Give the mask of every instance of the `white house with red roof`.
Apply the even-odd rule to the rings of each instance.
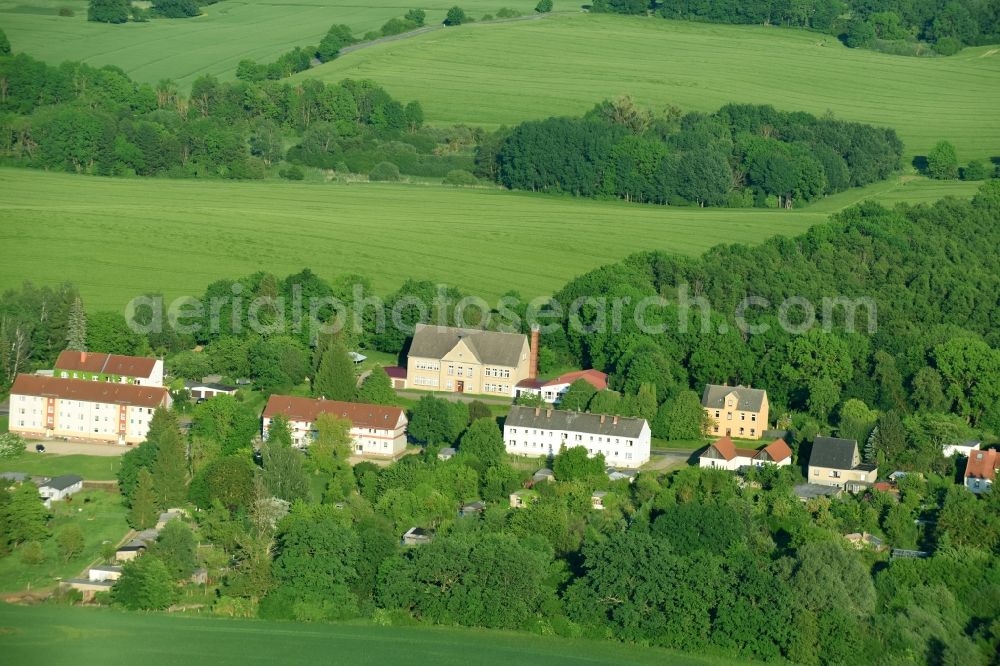
[[[773,464],[779,466],[787,466],[791,464],[792,456],[792,451],[784,440],[778,439],[759,449],[737,448],[730,437],[723,437],[712,444],[699,456],[699,466],[703,468],[713,468],[734,471],[751,467],[760,467],[766,464]]]
[[[598,391],[606,390],[608,386],[608,375],[597,370],[590,369],[566,373],[546,381],[531,378],[520,381],[515,388],[515,397],[527,394],[539,395],[545,402],[552,404],[557,403],[572,383],[578,380],[583,380],[590,384]]]
[[[166,388],[80,379],[68,379],[20,374],[16,379],[10,391],[9,430],[30,438],[59,438],[93,440],[127,444],[141,443],[145,439],[152,416],[157,408],[169,408],[172,402]]]
[[[379,458],[394,458],[405,451],[407,418],[403,410],[398,407],[336,401],[292,396],[271,395],[263,413],[262,435],[266,439],[273,419],[280,414],[288,418],[293,445],[299,448],[306,448],[316,438],[315,420],[322,414],[330,414],[351,422],[350,434],[353,441],[352,454],[357,456]]]
[[[53,376],[57,378],[90,380],[158,387],[163,387],[164,369],[163,360],[149,357],[141,357],[71,350],[63,350],[54,365]]]
[[[998,469],[1000,469],[1000,451],[994,449],[974,450],[970,452],[964,475],[964,486],[974,493],[982,493],[990,490],[996,477]]]

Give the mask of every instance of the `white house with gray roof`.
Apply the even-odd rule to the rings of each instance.
[[[558,454],[564,447],[582,446],[587,449],[588,455],[592,457],[599,453],[603,454],[607,464],[615,467],[638,468],[650,459],[651,431],[646,419],[542,408],[513,406],[504,424],[504,438],[506,450],[509,454],[539,457]]]
[[[517,382],[532,376],[537,365],[526,335],[462,328],[417,324],[408,354],[405,388],[410,389],[505,396],[513,396]]]
[[[760,439],[768,428],[769,407],[766,391],[742,386],[732,386],[707,384],[703,393],[702,404],[711,422],[708,434],[723,437],[730,437],[742,439]]]

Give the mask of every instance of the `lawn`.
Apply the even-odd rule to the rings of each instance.
[[[419,100],[431,122],[496,126],[544,116],[581,114],[602,99],[629,94],[644,104],[656,107],[672,104],[687,110],[712,111],[729,102],[771,104],[781,109],[823,114],[830,111],[842,118],[897,128],[909,155],[924,154],[940,138],[954,143],[962,160],[1000,156],[1000,50],[988,47],[970,48],[951,58],[900,57],[845,47],[828,35],[777,27],[716,25],[603,15],[559,15],[541,21],[463,26],[363,49],[297,76],[337,81],[344,78],[374,78],[398,98]]]
[[[26,473],[41,476],[57,476],[65,474],[76,474],[87,480],[114,480],[122,459],[118,456],[62,455],[49,453],[39,454],[30,452],[14,458],[0,459],[0,472],[9,471]]]
[[[43,543],[45,558],[40,564],[30,565],[23,562],[19,551],[0,559],[0,593],[18,592],[54,586],[59,578],[76,578],[92,562],[100,558],[105,541],[117,544],[129,529],[125,517],[126,512],[118,494],[99,490],[84,490],[73,496],[69,502],[54,502],[51,511],[54,517],[50,522],[53,536]],[[73,523],[83,531],[85,538],[85,548],[81,553],[67,562],[59,555],[54,537],[64,528]]]
[[[359,37],[366,32],[377,29],[389,19],[402,16],[410,7],[422,7],[427,13],[426,24],[439,24],[455,0],[423,0],[417,3],[358,2],[354,0],[272,0],[262,1],[228,0],[201,8],[204,15],[191,19],[158,19],[147,22],[116,25],[87,22],[87,0],[0,0],[0,23],[15,49],[55,64],[67,60],[83,61],[96,66],[111,64],[121,67],[131,76],[141,81],[155,83],[164,78],[172,78],[185,88],[198,76],[208,73],[232,79],[238,62],[245,57],[267,63],[296,46],[316,46],[332,24],[348,24]],[[530,14],[537,0],[463,0],[461,6],[476,19],[505,5]],[[75,17],[60,17],[57,13],[62,6],[74,9]]]
[[[303,624],[176,615],[129,613],[106,609],[88,609],[51,606],[23,607],[0,604],[0,650],[9,664],[39,663],[39,654],[44,654],[44,663],[71,663],[81,666],[129,661],[147,665],[202,664],[228,665],[346,663],[357,665],[393,663],[433,663],[439,666],[477,664],[660,664],[666,666],[687,666],[746,663],[717,658],[607,642],[534,636],[522,633],[438,627],[380,627],[339,624]]]
[[[0,246],[17,248],[0,263],[0,291],[28,281],[51,285],[67,280],[79,286],[88,309],[123,309],[129,298],[146,293],[163,293],[169,298],[202,294],[209,283],[265,270],[283,276],[307,267],[327,278],[354,271],[370,278],[377,293],[388,293],[410,277],[448,283],[490,300],[513,288],[527,298],[551,293],[579,274],[639,251],[657,249],[695,256],[718,242],[759,242],[773,234],[795,235],[824,220],[839,205],[825,201],[819,207],[796,210],[674,208],[485,189],[466,189],[410,184],[247,182],[103,178],[8,168],[0,170]],[[845,206],[870,192],[873,198],[900,196],[920,198],[923,188],[966,196],[973,190],[967,183],[940,184],[918,178],[904,186],[890,183],[837,195]]]

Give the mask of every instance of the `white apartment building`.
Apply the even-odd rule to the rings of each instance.
[[[581,446],[586,448],[589,456],[603,454],[607,465],[615,467],[638,468],[650,459],[651,431],[646,419],[541,408],[513,406],[507,418],[504,427],[505,450],[510,454],[540,457],[558,454],[565,447]]]
[[[405,451],[407,418],[403,410],[397,407],[278,395],[271,395],[263,413],[262,435],[266,440],[273,418],[280,414],[288,419],[294,447],[306,449],[316,436],[315,422],[320,414],[328,413],[351,422],[350,434],[353,440],[352,454],[357,456],[379,458],[394,458]]]
[[[163,360],[149,357],[140,357],[72,350],[64,350],[59,356],[54,367],[53,376],[64,379],[79,379],[132,384],[143,386],[163,387],[164,367]]]
[[[30,438],[61,438],[102,441],[120,444],[135,444],[144,441],[154,412],[158,407],[169,408],[171,401],[168,391],[164,388],[98,381],[20,374],[11,388],[10,401],[9,430]]]

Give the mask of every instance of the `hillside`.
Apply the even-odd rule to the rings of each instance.
[[[366,48],[299,75],[334,81],[347,77],[376,79],[396,97],[420,100],[430,122],[495,126],[553,115],[578,115],[599,100],[630,93],[640,104],[658,106],[673,104],[685,110],[713,111],[727,102],[767,103],[784,110],[834,114],[845,119],[894,127],[905,143],[908,156],[923,154],[940,138],[954,143],[962,160],[1000,156],[1000,116],[994,111],[1000,103],[1000,51],[985,47],[969,49],[949,58],[910,58],[845,47],[828,35],[769,27],[713,25],[605,15],[572,15],[510,24],[475,24]]]
[[[695,255],[720,242],[759,242],[773,234],[794,234],[825,220],[828,214],[868,196],[891,203],[900,200],[931,200],[947,194],[969,196],[976,185],[907,179],[844,192],[809,208],[786,211],[759,209],[698,209],[635,205],[482,189],[463,189],[426,185],[251,182],[100,178],[3,168],[0,173],[0,244],[17,243],[19,250],[0,263],[0,290],[28,280],[45,285],[69,280],[80,288],[89,309],[120,309],[129,298],[140,293],[161,292],[171,297],[201,293],[212,280],[251,273],[262,268],[281,275],[309,266],[326,278],[353,271],[370,278],[376,291],[387,293],[409,278],[445,281],[489,299],[515,288],[526,296],[547,295],[574,276],[642,249],[659,249]]]
[[[87,22],[87,0],[32,0],[31,4],[18,0],[0,0],[0,24],[17,51],[22,51],[53,64],[68,60],[79,60],[95,66],[112,64],[120,67],[137,80],[152,83],[170,77],[186,88],[197,76],[208,73],[232,79],[239,60],[247,58],[266,62],[297,46],[315,46],[332,24],[348,24],[357,35],[377,29],[389,19],[403,15],[411,5],[378,1],[361,3],[354,0],[270,0],[263,2],[228,0],[203,7],[203,15],[193,19],[163,20],[115,25]],[[527,13],[534,7],[535,0],[468,0],[461,3],[476,18],[507,5]],[[414,4],[426,10],[428,24],[441,22],[454,0],[430,0]],[[59,17],[56,12],[63,7],[72,8],[74,17]]]

